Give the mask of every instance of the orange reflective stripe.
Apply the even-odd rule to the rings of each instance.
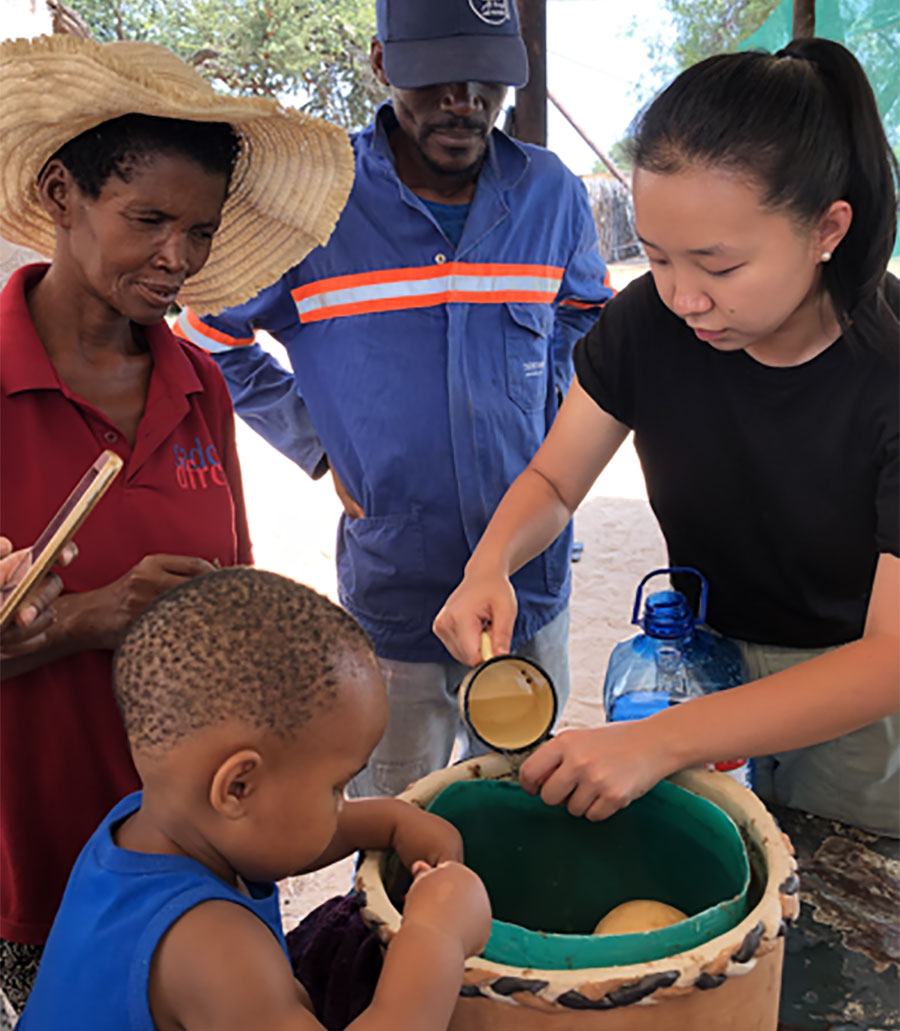
[[[467,275],[481,277],[512,276],[534,276],[562,280],[563,267],[514,263],[471,263],[447,262],[447,263],[416,267],[386,269],[327,278],[306,284],[291,291],[292,299],[299,301],[317,294],[334,292],[368,285],[407,282],[444,278],[449,275]]]
[[[563,268],[542,265],[450,262],[440,265],[415,268],[391,269],[326,279],[297,288],[292,293],[301,323],[351,315],[418,308],[450,303],[553,303],[563,276]]]
[[[427,307],[445,303],[552,303],[556,295],[551,292],[523,291],[509,291],[490,293],[480,291],[472,292],[451,290],[412,296],[398,296],[332,305],[300,314],[300,321],[304,324],[328,319],[363,314]]]
[[[193,328],[203,335],[219,343],[225,344],[229,346],[242,346],[254,343],[254,337],[244,338],[235,338],[224,333],[204,323],[190,308],[185,309],[187,319],[192,328]]]
[[[603,301],[586,302],[573,299],[563,299],[559,305],[580,309],[589,309],[602,307],[607,302]],[[611,286],[609,269],[607,269],[604,279],[603,286],[612,290],[614,296],[617,291]]]
[[[224,349],[250,345],[255,342],[255,337],[243,338],[234,338],[206,324],[189,308],[183,308],[173,327],[173,331],[180,337],[206,349],[216,352]]]

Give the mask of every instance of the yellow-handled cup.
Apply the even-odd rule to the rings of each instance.
[[[460,686],[458,702],[462,719],[476,737],[490,749],[508,754],[524,752],[534,748],[549,736],[557,716],[558,700],[551,678],[535,660],[511,654],[494,657],[488,632],[481,631],[481,652],[483,661],[466,675]]]

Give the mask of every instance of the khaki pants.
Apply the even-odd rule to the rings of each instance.
[[[900,714],[895,714],[830,741],[800,749],[756,758],[756,792],[765,800],[844,822],[872,832],[896,838],[900,837]],[[779,672],[830,649],[798,649],[736,641],[743,653],[749,669],[749,679],[753,680]]]

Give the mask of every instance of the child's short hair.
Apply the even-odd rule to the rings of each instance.
[[[132,747],[140,751],[166,751],[191,732],[231,719],[284,736],[295,734],[315,710],[329,707],[337,695],[336,664],[347,651],[369,655],[373,649],[365,632],[349,614],[311,588],[274,573],[243,567],[236,567],[196,577],[162,595],[130,626],[114,657],[113,677],[116,697]]]

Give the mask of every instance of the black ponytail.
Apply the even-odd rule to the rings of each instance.
[[[886,139],[873,92],[862,68],[850,52],[836,43],[819,39],[798,39],[789,44],[781,54],[809,61],[816,69],[826,87],[836,118],[842,121],[849,144],[846,189],[842,197],[850,203],[853,215],[848,232],[823,270],[823,281],[845,330],[858,339],[866,339],[881,350],[886,346],[896,355],[899,342],[896,306],[888,301],[884,287],[885,271],[894,246],[897,226],[897,161]]]
[[[851,226],[829,261],[823,264],[823,281],[845,334],[898,360],[900,333],[893,288],[886,288],[886,268],[893,248],[897,224],[897,162],[885,136],[872,89],[857,59],[841,45],[824,39],[798,39],[774,56],[758,52],[716,55],[684,71],[639,117],[632,146],[635,166],[665,175],[692,163],[725,167],[748,174],[762,187],[764,203],[797,219],[803,226],[813,224],[835,200],[845,199],[853,210]]]

